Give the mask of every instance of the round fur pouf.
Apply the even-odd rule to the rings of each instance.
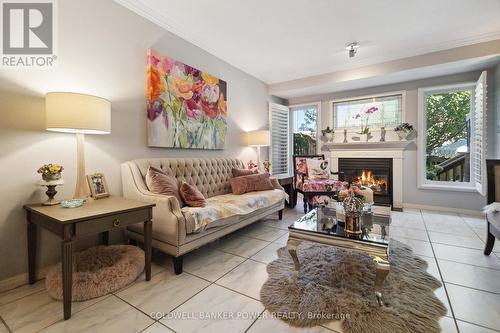
[[[374,292],[375,268],[372,259],[366,255],[305,242],[298,247],[298,257],[301,265],[299,275],[294,274],[293,262],[285,247],[278,250],[278,258],[267,266],[268,278],[260,291],[261,299],[267,310],[293,326],[302,327],[309,327],[327,323],[333,320],[342,320],[342,328],[344,333],[385,333],[389,332],[410,333],[440,333],[438,319],[446,314],[446,308],[433,293],[442,284],[426,271],[427,263],[413,254],[412,250],[400,242],[391,239],[390,247],[391,259],[391,268],[384,285],[383,292],[385,306],[378,306]]]
[[[145,268],[145,259],[143,250],[135,246],[125,245],[113,245],[111,246],[97,246],[78,253],[74,253],[73,260],[72,293],[72,301],[83,301],[102,296],[126,286],[136,280]],[[50,296],[58,300],[63,300],[62,281],[62,270],[60,262],[49,269],[46,278],[46,288]]]

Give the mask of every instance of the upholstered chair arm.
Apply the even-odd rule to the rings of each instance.
[[[122,179],[123,193],[125,197],[136,200],[156,204],[153,210],[153,239],[161,239],[173,245],[178,245],[184,242],[186,235],[186,219],[181,211],[179,201],[173,196],[168,196],[153,193],[147,190],[143,184],[137,182],[143,180],[134,175],[129,164],[122,164]],[[131,226],[131,230],[142,233],[142,226],[138,225]]]
[[[279,183],[278,179],[275,177],[270,177],[271,182],[274,188],[274,189],[278,189],[284,191],[285,191],[284,189]]]
[[[142,191],[138,193],[137,200],[146,202],[155,203],[156,205],[153,209],[153,239],[155,235],[161,235],[163,239],[167,239],[170,244],[175,245],[179,245],[183,243],[186,236],[186,223],[185,218],[180,209],[180,205],[176,197],[157,194],[150,192],[143,193]]]

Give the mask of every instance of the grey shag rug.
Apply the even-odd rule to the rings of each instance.
[[[301,327],[309,327],[327,323],[333,320],[342,320],[343,330],[347,333],[384,333],[391,332],[412,333],[423,332],[427,333],[440,332],[438,321],[447,311],[441,301],[434,295],[434,291],[442,285],[439,281],[426,272],[427,263],[413,254],[411,249],[400,242],[391,240],[391,269],[385,281],[383,292],[385,306],[379,308],[373,290],[375,267],[371,259],[366,255],[342,250],[326,246],[303,242],[298,249],[298,255],[301,265],[299,276],[293,274],[293,262],[285,247],[278,250],[278,258],[267,266],[268,278],[260,292],[262,302],[269,311],[292,326]]]

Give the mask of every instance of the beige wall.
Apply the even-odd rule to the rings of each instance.
[[[406,121],[410,123],[417,129],[418,88],[443,85],[464,82],[476,82],[481,71],[467,73],[401,83],[356,90],[345,91],[328,94],[289,99],[289,105],[318,101],[322,101],[322,110],[321,124],[324,129],[332,121],[329,112],[329,100],[338,99],[397,91],[406,91]],[[455,208],[469,210],[479,210],[486,204],[486,198],[476,193],[458,192],[438,190],[422,190],[417,187],[417,155],[416,146],[412,145],[404,154],[404,163],[403,167],[404,177],[403,199],[404,203],[411,204]],[[494,136],[490,135],[495,130],[495,120],[499,112],[497,108],[490,97],[494,95],[494,84],[490,84],[488,91],[490,106],[488,112],[490,120],[488,124],[490,152],[494,151],[496,145]],[[488,73],[491,82],[494,75],[494,71],[489,69]],[[397,139],[393,133],[388,133],[388,138]],[[336,140],[341,140],[342,132],[336,136]]]
[[[0,280],[26,272],[26,236],[23,203],[41,201],[44,197],[43,190],[34,186],[39,177],[35,170],[45,162],[60,162],[66,169],[64,173],[65,186],[58,188],[60,197],[71,197],[74,189],[76,144],[74,135],[48,132],[44,130],[44,93],[51,91],[73,91],[98,95],[109,99],[112,104],[112,135],[96,136],[86,136],[87,173],[99,171],[106,175],[112,194],[121,194],[120,163],[130,159],[144,157],[238,157],[244,160],[255,159],[255,150],[242,145],[240,138],[242,131],[267,128],[268,124],[267,107],[268,96],[265,84],[220,60],[197,47],[163,30],[110,0],[59,0],[59,66],[52,70],[0,70],[0,172],[2,180],[0,187]],[[146,147],[145,74],[145,56],[147,47],[152,47],[181,61],[215,75],[227,81],[229,118],[228,148],[223,151],[155,149]],[[42,266],[59,260],[59,244],[53,235],[43,231],[41,235],[39,250],[39,262]],[[82,247],[94,242],[94,237],[80,243]]]

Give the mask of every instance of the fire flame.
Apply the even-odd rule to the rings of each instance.
[[[383,177],[377,177],[373,175],[372,171],[367,171],[363,170],[361,175],[357,179],[357,183],[361,184],[360,185],[368,187],[372,189],[373,191],[378,192],[386,192],[387,190],[387,180]]]

